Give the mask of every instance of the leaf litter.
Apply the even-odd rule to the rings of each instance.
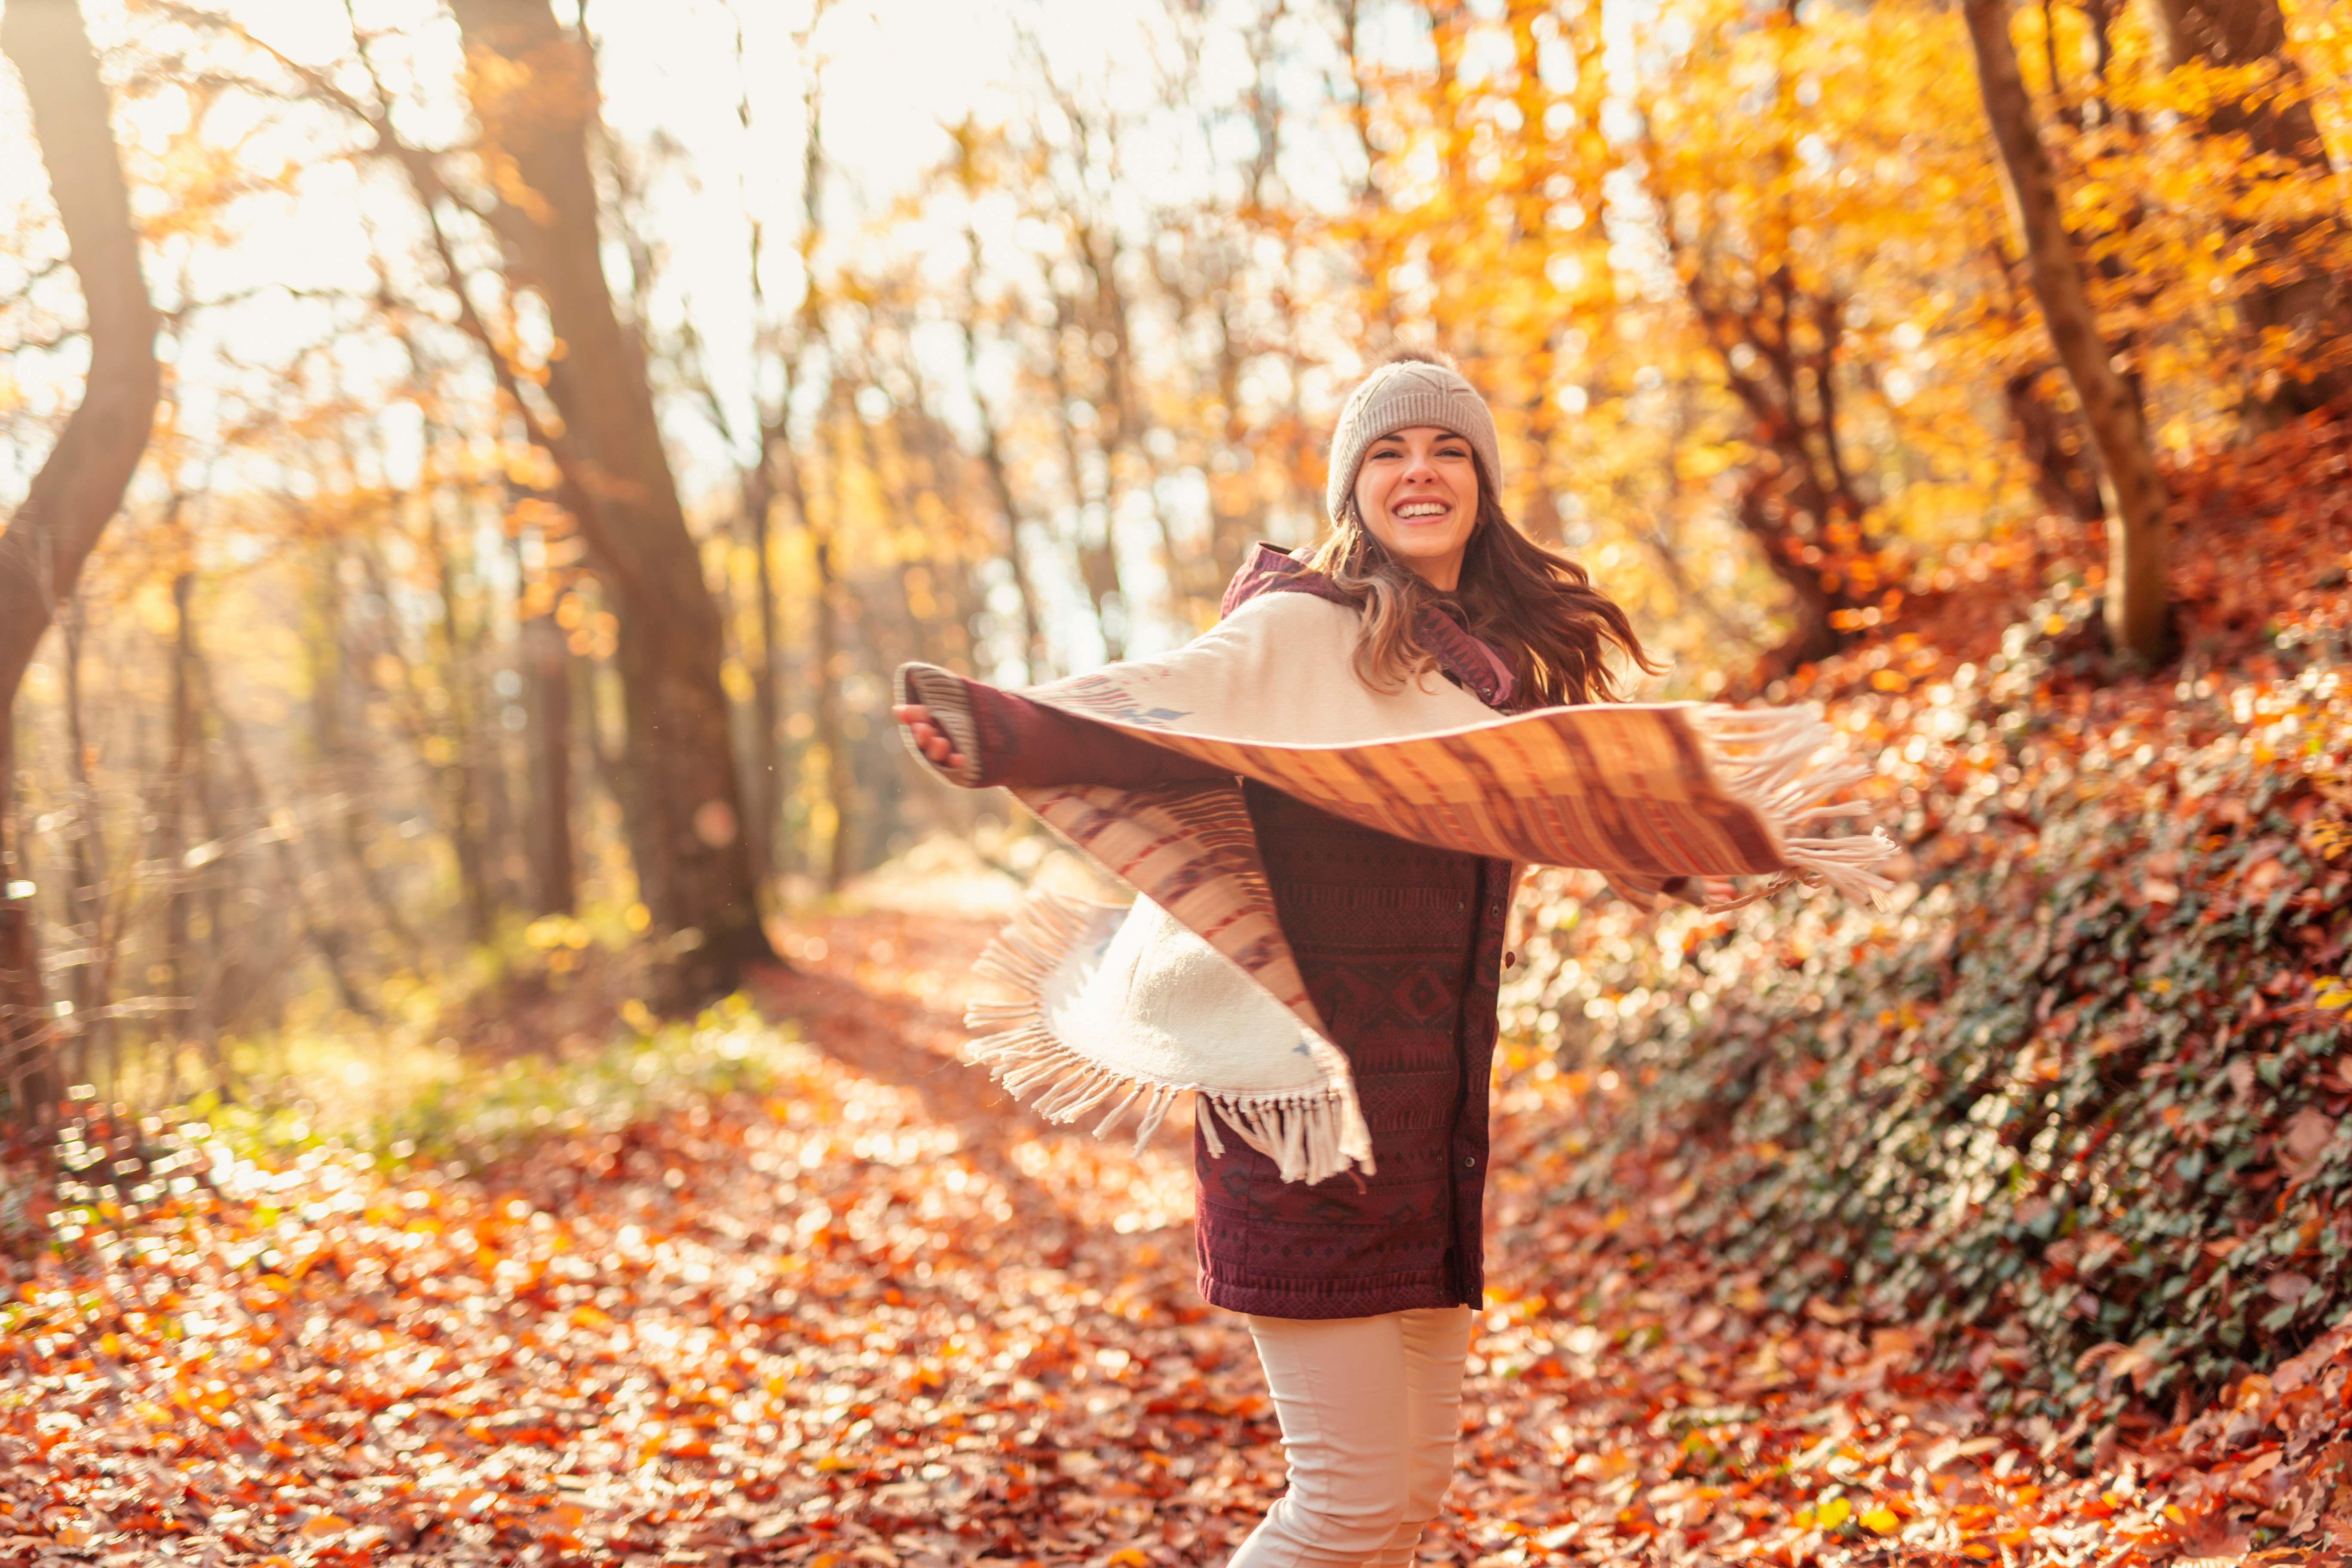
[[[885,913],[804,923],[791,940],[802,967],[759,999],[802,1031],[759,1091],[718,1092],[618,1127],[553,1132],[477,1172],[394,1170],[331,1147],[257,1162],[195,1131],[159,1162],[100,1120],[81,1144],[143,1203],[105,1202],[82,1234],[8,1259],[0,1325],[0,1564],[776,1563],[813,1565],[1087,1564],[1094,1568],[1221,1563],[1281,1488],[1279,1439],[1241,1320],[1203,1308],[1192,1288],[1189,1147],[1175,1130],[1139,1154],[1041,1124],[953,1058],[964,983],[985,923]],[[2343,1438],[2352,1336],[2339,1326],[2285,1365],[2231,1385],[2210,1411],[2080,1469],[2063,1447],[1984,1414],[1966,1370],[1932,1371],[1916,1335],[1815,1298],[1800,1315],[1768,1310],[1762,1282],[1670,1236],[1688,1186],[1632,1187],[1607,1206],[1559,1204],[1541,1150],[1573,1100],[1525,1074],[1498,1094],[1490,1299],[1470,1365],[1457,1482],[1421,1554],[1425,1563],[2101,1563],[2315,1559],[2276,1540],[2352,1547],[2352,1446]],[[747,1011],[699,1028],[777,1033]]]

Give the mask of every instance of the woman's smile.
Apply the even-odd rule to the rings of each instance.
[[[1480,480],[1470,442],[1457,433],[1439,426],[1410,426],[1379,437],[1367,447],[1354,486],[1355,503],[1368,531],[1432,585],[1444,592],[1454,589],[1476,515]]]

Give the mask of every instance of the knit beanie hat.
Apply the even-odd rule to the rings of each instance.
[[[1327,484],[1327,515],[1335,527],[1340,521],[1367,448],[1381,437],[1414,426],[1433,426],[1452,431],[1468,441],[1482,463],[1486,481],[1499,487],[1502,481],[1496,426],[1485,401],[1449,362],[1436,356],[1407,353],[1374,369],[1353,389],[1340,413],[1332,440]]]

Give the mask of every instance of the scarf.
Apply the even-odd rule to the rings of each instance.
[[[1078,784],[1013,789],[1019,801],[1094,865],[1136,890],[1131,905],[1108,906],[1053,889],[1034,889],[975,968],[1005,993],[969,1008],[970,1058],[1054,1121],[1098,1114],[1097,1137],[1136,1113],[1139,1149],[1186,1091],[1208,1110],[1199,1121],[1212,1156],[1223,1154],[1218,1122],[1276,1162],[1283,1180],[1312,1182],[1375,1163],[1346,1058],[1317,1014],[1278,921],[1239,781],[1255,780],[1367,828],[1444,848],[1516,863],[1594,869],[1643,907],[1697,878],[1768,879],[1725,909],[1798,882],[1880,902],[1892,885],[1879,866],[1896,847],[1885,834],[1822,836],[1820,824],[1869,809],[1830,798],[1869,773],[1841,751],[1817,707],[1747,710],[1697,703],[1578,705],[1501,716],[1433,671],[1385,694],[1368,688],[1353,670],[1359,613],[1312,593],[1274,592],[1247,600],[1209,632],[1175,651],[1028,689],[1022,696],[1210,764],[1234,781],[1122,788]],[[977,778],[977,729],[961,679],[919,663],[898,671],[898,700],[926,705]]]

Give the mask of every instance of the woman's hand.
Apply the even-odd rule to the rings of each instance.
[[[1685,876],[1667,882],[1663,890],[1666,897],[1703,910],[1714,910],[1740,900],[1741,889],[1734,879],[1707,876]]]
[[[894,717],[908,729],[917,746],[929,760],[943,767],[952,769],[963,766],[964,760],[945,731],[933,718],[926,706],[919,704],[900,704],[893,707]]]

